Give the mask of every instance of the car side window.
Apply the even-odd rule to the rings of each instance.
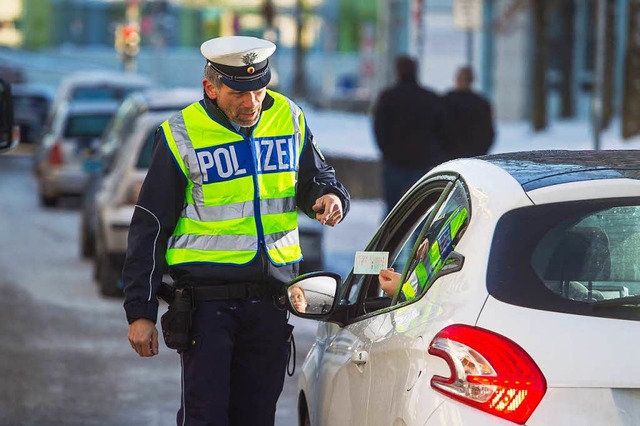
[[[435,207],[440,205],[439,200],[444,192],[453,185],[455,177],[447,175],[432,179],[415,188],[410,196],[405,198],[404,202],[396,207],[392,213],[385,221],[367,247],[365,251],[389,251],[389,264],[395,271],[402,272],[406,269],[416,250],[418,240]],[[384,291],[377,275],[357,275],[352,272],[345,281],[344,299],[347,304],[354,305],[354,316],[366,315],[391,306],[392,298]]]
[[[458,180],[450,192],[443,195],[444,199],[432,219],[425,223],[416,241],[413,251],[414,255],[405,269],[402,275],[397,277],[399,281],[394,287],[394,304],[401,303],[415,299],[428,290],[442,269],[447,263],[452,261],[449,256],[455,248],[469,221],[470,210],[468,197],[462,183]]]

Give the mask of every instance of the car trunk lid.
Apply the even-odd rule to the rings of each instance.
[[[599,388],[640,389],[640,365],[637,361],[640,350],[640,345],[636,344],[635,336],[640,335],[640,321],[636,321],[561,313],[520,307],[499,301],[489,296],[476,325],[503,335],[519,344],[533,359],[543,372],[549,388]],[[630,409],[640,412],[640,403]]]

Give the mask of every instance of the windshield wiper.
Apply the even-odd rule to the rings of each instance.
[[[600,300],[595,302],[591,304],[592,308],[611,307],[634,306],[640,305],[640,295],[631,295],[633,296],[628,296],[620,298]]]

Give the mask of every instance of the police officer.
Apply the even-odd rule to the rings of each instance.
[[[123,276],[125,287],[125,309],[129,326],[128,339],[139,356],[148,357],[158,354],[158,334],[155,325],[158,308],[156,296],[161,283],[165,260],[176,287],[191,290],[194,308],[188,349],[180,351],[182,374],[182,396],[177,418],[178,425],[273,425],[277,400],[283,388],[289,339],[292,327],[288,325],[286,310],[276,301],[283,284],[296,276],[302,256],[297,225],[297,208],[326,226],[335,226],[349,211],[349,196],[320,152],[301,109],[287,97],[266,89],[271,77],[269,58],[276,49],[273,43],[258,38],[233,36],[210,39],[202,44],[201,51],[207,61],[203,80],[204,98],[186,108],[163,123],[158,130],[149,171],[140,192],[131,225]]]

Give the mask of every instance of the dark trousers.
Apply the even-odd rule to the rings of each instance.
[[[251,299],[199,302],[194,315],[192,347],[181,354],[182,372],[182,396],[181,407],[177,415],[177,425],[182,426],[274,426],[276,403],[283,388],[287,357],[289,352],[289,338],[292,328],[287,323],[287,311],[270,297],[263,299]]]
[[[419,170],[406,168],[387,162],[383,162],[383,193],[386,206],[386,214],[388,214],[410,187],[432,168],[428,167]]]

